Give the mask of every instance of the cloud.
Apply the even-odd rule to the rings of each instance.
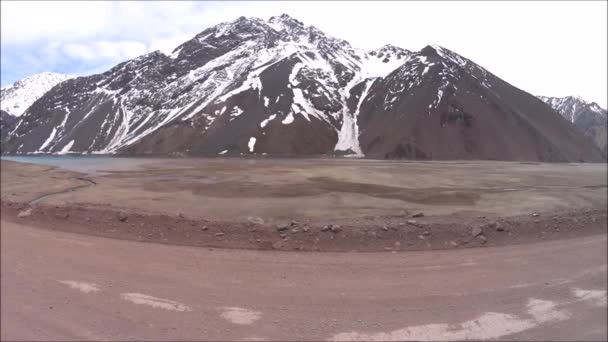
[[[62,45],[62,52],[67,56],[71,58],[80,59],[84,61],[93,61],[111,59],[124,60],[133,58],[139,56],[148,52],[147,46],[144,43],[135,41],[95,41],[97,42],[83,43],[70,43]]]

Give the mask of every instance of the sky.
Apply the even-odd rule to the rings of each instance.
[[[123,61],[157,49],[168,53],[180,44],[210,26],[243,16],[265,18],[286,13],[308,25],[314,25],[329,35],[347,40],[355,48],[374,49],[388,43],[413,51],[435,44],[448,48],[479,64],[506,81],[534,95],[559,96],[577,95],[606,109],[608,100],[607,1],[538,1],[483,1],[460,2],[455,1],[321,2],[287,1],[247,2],[125,1],[108,2],[98,1],[40,1],[0,1],[1,86],[36,73],[48,71],[82,76],[102,72]]]

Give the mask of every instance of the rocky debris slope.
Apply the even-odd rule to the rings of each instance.
[[[427,46],[419,52],[409,55],[405,63],[386,77],[373,83],[360,109],[359,124],[361,128],[360,143],[367,156],[381,158],[434,159],[481,159],[559,161],[601,161],[600,152],[587,141],[566,122],[556,117],[551,109],[533,96],[512,86],[473,62],[447,49],[437,46]]]

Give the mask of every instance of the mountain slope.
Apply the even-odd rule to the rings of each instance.
[[[0,110],[0,142],[5,140],[7,137],[9,132],[13,130],[17,121],[16,117],[9,114],[3,110]],[[1,147],[3,145],[0,145],[0,149]]]
[[[599,107],[595,102],[591,103],[585,101],[579,97],[569,96],[560,98],[558,97],[553,97],[537,96],[543,101],[549,105],[566,119],[576,126],[579,131],[592,140],[600,149],[605,157],[608,157],[607,135],[608,123],[606,110]]]
[[[600,153],[565,121],[555,117],[551,109],[537,98],[510,85],[474,63],[444,48],[428,46],[417,53],[410,55],[406,63],[385,78],[374,83],[361,107],[358,124],[361,128],[360,143],[367,156],[379,158],[434,159],[479,159],[561,161],[596,161],[601,159]]]
[[[489,159],[567,161],[594,161],[602,159],[599,152],[558,117],[541,101],[508,85],[473,63],[447,50],[428,48],[416,53],[390,45],[371,51],[355,49],[346,41],[329,36],[286,15],[267,20],[241,17],[234,21],[210,27],[175,49],[170,56],[154,52],[120,64],[102,74],[68,80],[50,90],[27,110],[3,144],[3,150],[12,153],[91,153],[156,154],[179,153],[210,156],[252,154],[293,155],[347,154],[378,158]],[[499,139],[491,139],[497,131],[504,130],[506,124],[507,129]]]
[[[62,74],[47,72],[43,72],[23,79],[16,82],[12,85],[4,87],[0,90],[0,96],[1,110],[6,112],[15,116],[21,116],[26,109],[34,102],[57,84],[71,78],[72,76]]]

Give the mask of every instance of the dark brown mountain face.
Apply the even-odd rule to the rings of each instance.
[[[569,96],[560,98],[556,97],[551,97],[539,96],[539,98],[549,105],[568,121],[575,125],[576,128],[587,137],[592,140],[595,145],[602,151],[604,158],[608,157],[607,135],[608,127],[608,118],[607,111],[594,102],[585,102],[581,97]]]
[[[5,153],[22,153],[175,154],[209,156],[236,155],[348,155],[360,157],[400,159],[477,159],[567,161],[600,161],[601,153],[540,100],[511,86],[472,62],[446,49],[427,47],[416,54],[389,44],[371,52],[352,48],[347,41],[331,37],[286,15],[264,20],[244,17],[209,28],[178,47],[171,55],[154,52],[120,64],[105,73],[67,80],[54,87],[29,107],[1,143]]]
[[[13,116],[2,110],[0,110],[0,142],[4,142],[7,138],[10,132],[14,129],[17,122],[17,117]]]
[[[586,141],[565,120],[556,120],[551,108],[532,96],[508,84],[472,62],[444,48],[428,46],[419,52],[410,55],[404,64],[385,78],[374,83],[362,105],[358,120],[361,133],[359,139],[363,151],[367,157],[395,159],[480,159],[503,160],[530,160],[556,162],[569,161],[600,161],[601,157],[599,151]]]

